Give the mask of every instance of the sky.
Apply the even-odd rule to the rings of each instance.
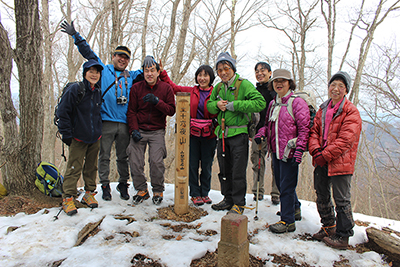
[[[91,210],[87,208],[81,208],[75,216],[67,216],[63,211],[57,220],[53,220],[60,208],[51,208],[46,215],[44,209],[32,215],[21,213],[11,217],[0,217],[0,267],[27,266],[50,266],[54,262],[65,258],[61,266],[94,266],[98,267],[121,266],[131,266],[131,260],[138,252],[167,266],[174,267],[189,266],[192,260],[204,256],[207,251],[213,252],[217,249],[220,238],[220,228],[221,218],[227,213],[223,211],[213,211],[210,204],[201,206],[209,214],[189,224],[194,225],[201,224],[200,231],[215,230],[218,234],[211,236],[199,235],[195,229],[186,229],[178,233],[160,224],[169,223],[178,226],[181,222],[157,219],[157,208],[173,205],[174,197],[174,184],[166,184],[163,203],[158,207],[149,199],[136,206],[131,206],[131,200],[125,201],[121,200],[115,188],[118,183],[111,183],[113,201],[106,202],[101,199],[101,193],[96,196],[99,202],[99,208]],[[277,222],[279,218],[276,214],[280,207],[271,205],[270,196],[265,196],[264,200],[259,202],[258,216],[260,220],[254,221],[255,210],[245,209],[244,215],[248,217],[248,232],[252,233],[256,228],[260,231],[252,237],[249,247],[249,254],[267,261],[265,266],[275,266],[269,254],[287,254],[296,259],[298,264],[305,262],[313,266],[332,266],[334,262],[346,258],[351,266],[388,266],[375,251],[359,254],[352,250],[338,250],[327,247],[324,243],[316,241],[301,241],[297,235],[316,232],[321,228],[315,203],[301,200],[302,220],[296,223],[296,231],[292,233],[274,234],[265,229],[265,225]],[[400,232],[400,221],[368,216],[355,213],[353,219],[371,223],[368,226],[378,228],[387,227]],[[74,247],[79,231],[87,224],[99,221],[105,216],[99,227],[101,231],[89,238],[80,246]],[[367,241],[365,226],[354,226],[355,235],[348,240],[351,246]],[[137,220],[127,225],[127,220],[118,220],[113,217],[117,214],[130,215]],[[215,203],[223,199],[219,191],[211,190],[210,197]],[[181,235],[182,239],[163,240],[164,235]],[[247,194],[247,206],[256,206],[251,194]],[[137,231],[140,237],[130,237],[119,233]],[[7,235],[7,230],[11,226],[19,228]],[[129,195],[135,194],[132,187]],[[105,240],[113,234],[113,239]],[[100,184],[96,190],[101,192]]]

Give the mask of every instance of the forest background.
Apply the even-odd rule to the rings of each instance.
[[[133,51],[128,69],[138,69],[145,56],[149,54],[162,61],[172,80],[179,85],[194,85],[194,71],[202,64],[214,65],[217,54],[228,50],[237,61],[238,73],[255,84],[254,67],[258,61],[268,61],[273,69],[284,68],[292,70],[298,89],[314,91],[319,105],[327,99],[327,82],[332,75],[339,70],[347,71],[353,79],[351,91],[348,97],[360,110],[363,120],[363,128],[356,167],[352,183],[352,203],[355,212],[399,220],[400,216],[400,89],[400,62],[397,31],[399,23],[400,0],[283,0],[145,0],[141,1],[127,0],[78,1],[66,0],[51,1],[47,0],[1,0],[0,33],[0,108],[0,162],[2,181],[11,194],[35,196],[36,192],[34,184],[36,166],[41,160],[55,163],[64,172],[66,164],[61,156],[61,141],[56,138],[56,128],[53,123],[54,106],[60,93],[67,82],[81,79],[81,67],[84,61],[68,35],[60,32],[60,23],[65,19],[69,22],[73,20],[77,29],[104,63],[110,63],[112,53],[117,45],[126,45]],[[307,153],[301,165],[297,192],[300,199],[315,201],[311,158]],[[166,137],[168,156],[165,160],[166,168],[166,182],[173,183],[175,162],[174,130],[175,116],[168,120]],[[212,187],[219,190],[217,174],[219,169],[215,159],[213,168]],[[118,180],[115,161],[111,160],[111,181]],[[266,168],[266,194],[270,192],[271,171]],[[249,191],[252,185],[252,171],[249,163],[247,173]]]

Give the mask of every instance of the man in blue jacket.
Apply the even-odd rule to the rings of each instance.
[[[84,58],[97,60],[104,68],[102,72],[101,83],[101,87],[103,102],[101,109],[101,115],[103,123],[102,132],[102,137],[100,141],[99,165],[98,172],[103,193],[102,198],[105,200],[111,200],[111,193],[109,175],[110,170],[109,166],[111,149],[113,142],[115,142],[117,161],[117,167],[119,175],[119,183],[116,188],[120,193],[121,199],[129,200],[128,187],[129,172],[128,157],[126,150],[129,144],[130,136],[128,130],[127,117],[128,101],[131,85],[138,80],[143,80],[143,70],[129,71],[125,70],[130,60],[131,53],[130,49],[125,46],[118,46],[115,50],[112,56],[112,64],[105,65],[97,55],[92,50],[87,42],[80,35],[75,29],[73,23],[69,24],[65,21],[61,24],[62,31],[72,36],[79,51]]]

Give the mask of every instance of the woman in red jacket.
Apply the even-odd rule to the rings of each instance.
[[[212,92],[215,76],[212,68],[207,65],[203,65],[198,68],[195,74],[195,81],[198,85],[190,87],[176,85],[168,76],[167,72],[163,69],[160,61],[160,66],[162,71],[160,75],[161,80],[170,84],[175,92],[191,92],[190,99],[191,130],[190,141],[189,164],[189,189],[192,202],[196,205],[211,204],[212,200],[208,196],[211,186],[211,174],[216,145],[216,136],[213,130],[213,119],[217,116],[209,113],[206,106]],[[201,163],[201,171],[199,176],[199,167]]]
[[[349,91],[351,82],[350,76],[346,72],[340,71],[330,78],[328,90],[329,99],[321,105],[315,117],[309,140],[309,151],[313,157],[314,173],[314,186],[317,196],[317,208],[321,218],[322,227],[319,232],[313,235],[314,239],[325,242],[328,246],[339,249],[346,249],[348,246],[348,238],[353,235],[354,223],[350,199],[351,178],[354,170],[360,134],[362,126],[362,121],[358,110],[350,101],[345,98]],[[336,217],[331,198],[331,187],[336,207]]]

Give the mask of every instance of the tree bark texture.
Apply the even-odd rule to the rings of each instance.
[[[18,69],[20,92],[19,96],[20,102],[20,127],[18,136],[21,142],[20,147],[15,147],[20,151],[14,151],[12,158],[12,162],[7,163],[9,169],[17,169],[13,175],[5,177],[10,192],[18,195],[29,194],[34,190],[35,172],[37,165],[41,160],[41,152],[43,133],[43,111],[42,64],[43,57],[41,48],[42,40],[41,30],[39,20],[38,0],[15,0],[16,41],[15,59]],[[14,174],[19,173],[19,175]]]
[[[18,132],[16,120],[17,116],[17,112],[14,107],[12,100],[10,85],[12,66],[12,60],[13,54],[8,35],[0,21],[0,52],[0,74],[1,72],[0,81],[0,111],[2,127],[2,131],[0,133],[0,164],[5,187],[9,190],[6,177],[15,175],[15,168],[8,162],[10,157],[19,147],[18,137]]]
[[[197,5],[201,1],[197,0],[192,5],[191,0],[184,0],[184,7],[182,12],[183,16],[181,24],[180,31],[176,48],[175,56],[173,64],[171,71],[171,77],[174,82],[178,84],[182,78],[186,73],[185,71],[180,69],[183,62],[183,57],[185,50],[185,46],[190,16],[192,12]],[[192,46],[192,51],[196,51],[193,48]]]
[[[43,145],[42,150],[43,160],[48,162],[55,163],[55,147],[57,127],[53,124],[53,118],[55,103],[55,99],[54,86],[52,80],[52,64],[53,60],[52,56],[53,46],[53,41],[54,33],[51,32],[49,21],[49,7],[48,0],[41,0],[42,6],[41,19],[42,17],[41,23],[43,31],[43,41],[44,45],[43,49],[44,53],[44,63],[43,86],[43,101],[45,101],[46,105],[44,105],[44,122]]]

